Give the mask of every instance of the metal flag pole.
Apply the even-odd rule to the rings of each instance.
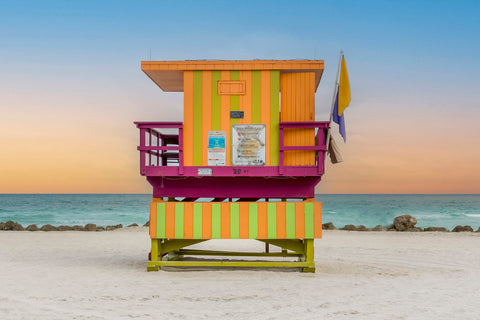
[[[338,64],[336,78],[333,96],[332,101],[330,116],[329,121],[329,128],[327,132],[326,141],[326,147],[327,151],[329,150],[329,146],[331,133],[331,125],[333,114],[336,97],[339,85],[339,79],[341,63],[343,56],[343,51],[340,51],[339,61]]]

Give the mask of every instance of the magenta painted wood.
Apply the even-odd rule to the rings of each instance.
[[[145,175],[153,187],[153,197],[215,198],[302,198],[313,197],[315,185],[321,180],[321,176],[324,172],[324,161],[326,149],[325,140],[329,122],[279,122],[279,166],[191,166],[185,167],[183,160],[183,122],[134,122],[140,130],[140,144],[137,148],[140,152],[140,173]],[[316,146],[283,146],[284,128],[316,128]],[[315,166],[284,166],[284,152],[291,150],[311,150],[316,151]],[[179,134],[162,133],[162,129],[177,129]]]

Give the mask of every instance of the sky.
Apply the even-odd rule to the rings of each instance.
[[[347,139],[345,144],[334,131],[346,161],[333,165],[327,158],[325,175],[315,190],[320,193],[357,193],[480,194],[480,61],[480,1],[165,1],[20,1],[2,2],[0,13],[0,193],[151,193],[151,187],[139,173],[138,133],[133,121],[183,121],[183,97],[181,93],[162,92],[140,69],[141,60],[184,60],[207,59],[243,60],[256,59],[321,59],[325,61],[325,71],[316,94],[316,120],[325,121],[329,118],[339,54],[343,49],[349,74],[352,100],[345,112]]]

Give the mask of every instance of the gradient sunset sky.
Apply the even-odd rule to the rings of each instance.
[[[327,160],[326,173],[316,191],[323,193],[480,193],[480,1],[347,1],[11,1],[2,3],[0,16],[0,193],[151,193],[151,187],[139,173],[138,133],[132,121],[181,121],[183,117],[183,94],[162,92],[140,69],[140,60],[251,59],[324,59],[325,71],[316,95],[316,120],[328,120],[340,49],[344,51],[349,73],[352,101],[346,112],[347,144],[338,139],[346,162],[334,165]]]

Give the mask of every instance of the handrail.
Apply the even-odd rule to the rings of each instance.
[[[279,122],[279,173],[282,175],[284,172],[284,151],[315,151],[315,161],[319,174],[321,170],[321,164],[318,158],[318,151],[326,151],[325,138],[325,132],[329,126],[329,122],[305,121],[299,121],[295,122]],[[316,137],[314,146],[284,146],[284,129],[291,129],[293,128],[318,129]],[[320,132],[322,133],[320,136]]]
[[[178,151],[178,160],[179,174],[183,175],[184,170],[183,151],[183,122],[150,122],[133,122],[140,130],[140,144],[137,148],[140,152],[140,166],[141,174],[145,174],[146,170],[146,165],[147,155],[148,153],[148,165],[152,166],[152,156],[156,158],[156,162],[157,166],[166,166],[168,159],[171,154],[167,155],[166,151]],[[178,129],[178,134],[163,134],[153,129]],[[174,138],[178,138],[178,146],[171,146],[164,145],[164,140]],[[152,138],[152,136],[156,138],[156,144]],[[147,143],[147,134],[148,136],[148,146]]]

